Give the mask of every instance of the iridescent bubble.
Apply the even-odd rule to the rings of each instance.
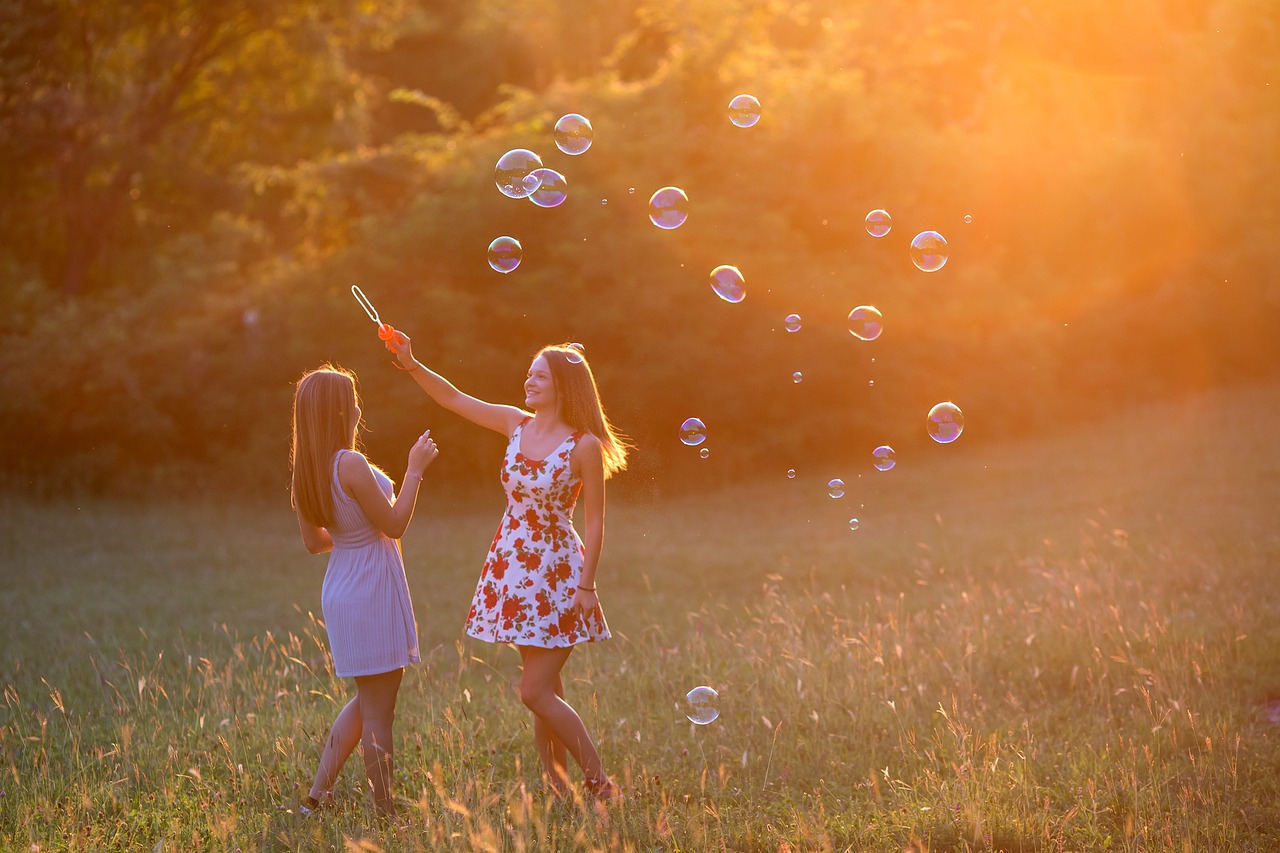
[[[882,237],[889,233],[892,226],[892,222],[890,214],[882,209],[876,209],[869,212],[865,218],[865,226],[868,233],[874,237]]]
[[[493,269],[501,273],[510,273],[520,264],[522,256],[522,247],[517,239],[507,236],[500,236],[492,241],[487,250],[488,262]]]
[[[577,155],[586,151],[592,145],[593,131],[590,121],[581,115],[574,113],[563,115],[557,122],[554,129],[554,137],[556,146],[563,152],[570,155]]]
[[[681,425],[679,435],[681,442],[689,446],[696,446],[704,442],[706,438],[706,428],[704,423],[698,418],[688,418]]]
[[[873,380],[869,380],[868,382],[868,386],[870,387],[874,387],[875,383],[875,381]]]
[[[699,456],[704,459],[708,458],[710,454],[709,448],[703,447],[699,452]]]
[[[635,187],[631,187],[627,190],[629,194],[634,195],[635,191]]]
[[[800,315],[792,313],[787,315],[784,319],[784,326],[787,332],[796,332],[800,330],[802,322]]]
[[[910,253],[912,261],[916,267],[925,272],[935,272],[941,269],[946,263],[948,259],[947,241],[936,231],[925,231],[916,235],[911,242]]]
[[[793,383],[799,384],[803,379],[803,373],[800,371],[794,371],[792,377]]]
[[[963,218],[963,221],[967,224],[968,224],[972,223],[972,219],[973,219],[971,215],[966,214]]]
[[[606,197],[601,199],[601,204],[603,205],[607,205],[608,201]]]
[[[959,407],[950,402],[941,402],[932,407],[928,415],[927,426],[930,437],[942,444],[950,443],[957,439],[963,431],[964,417]]]
[[[871,341],[879,337],[882,331],[882,313],[873,306],[858,306],[849,313],[849,332],[860,340]]]
[[[537,188],[528,195],[529,200],[538,206],[546,208],[556,207],[562,203],[567,196],[567,180],[564,175],[552,169],[546,168],[539,168],[532,171],[530,175],[538,179]]]
[[[714,268],[710,275],[711,285],[716,294],[722,299],[731,303],[739,303],[745,298],[745,282],[741,273],[735,266],[721,265]]]
[[[686,698],[688,705],[686,716],[693,723],[699,725],[707,725],[715,721],[719,715],[718,703],[719,695],[716,690],[708,686],[698,686],[688,692]]]
[[[877,470],[883,471],[887,471],[893,468],[896,463],[895,452],[893,448],[889,446],[878,446],[873,452],[873,463]]]
[[[574,342],[568,345],[565,355],[567,362],[574,364],[581,364],[584,360],[585,347],[580,343]]]
[[[761,117],[761,106],[757,98],[748,94],[741,94],[734,97],[728,105],[728,113],[729,119],[736,127],[745,128],[755,125]]]
[[[682,189],[675,187],[663,187],[654,193],[649,200],[649,217],[655,226],[665,230],[670,230],[678,227],[684,223],[688,216],[689,204],[689,199]]]
[[[855,531],[859,529],[860,523],[857,518],[851,518],[849,521],[849,527],[851,531]]]
[[[512,149],[501,156],[497,162],[494,175],[496,185],[503,194],[512,198],[524,198],[536,190],[538,185],[538,177],[531,174],[534,170],[542,168],[543,164],[538,155],[526,149]]]
[[[842,498],[845,494],[845,484],[842,479],[836,478],[829,481],[828,485],[828,492],[831,498]]]
[[[787,474],[788,479],[794,479],[796,475],[795,469],[788,469]]]

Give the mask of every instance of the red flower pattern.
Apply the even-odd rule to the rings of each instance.
[[[611,637],[602,609],[598,606],[584,618],[571,607],[584,560],[584,547],[571,521],[582,483],[570,473],[570,455],[582,433],[572,434],[544,460],[529,459],[519,451],[520,435],[528,419],[516,427],[507,447],[500,478],[507,496],[507,507],[490,548],[466,622],[467,634],[482,640],[546,647],[564,647]]]

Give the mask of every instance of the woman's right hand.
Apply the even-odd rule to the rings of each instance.
[[[427,467],[435,460],[439,452],[437,445],[431,437],[429,428],[418,439],[409,451],[408,472],[420,477]]]
[[[406,334],[399,330],[395,330],[394,334],[386,343],[387,347],[396,357],[403,367],[412,370],[414,363],[411,347],[411,340]]]

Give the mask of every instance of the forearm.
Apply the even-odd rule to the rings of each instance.
[[[407,473],[403,480],[398,494],[392,506],[393,521],[394,529],[387,534],[397,540],[402,537],[412,519],[415,508],[419,489],[423,479],[421,474]]]
[[[450,382],[442,376],[423,365],[415,359],[405,370],[423,390],[438,404],[447,409],[456,410],[456,402],[462,396],[460,391]]]
[[[597,586],[597,578],[599,559],[602,552],[603,536],[603,527],[595,527],[589,524],[584,539],[584,564],[579,580],[579,586],[590,588]]]

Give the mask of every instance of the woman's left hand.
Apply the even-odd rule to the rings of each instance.
[[[579,612],[584,616],[596,609],[599,605],[599,599],[597,593],[594,591],[578,588],[575,593],[572,605],[572,609]]]

